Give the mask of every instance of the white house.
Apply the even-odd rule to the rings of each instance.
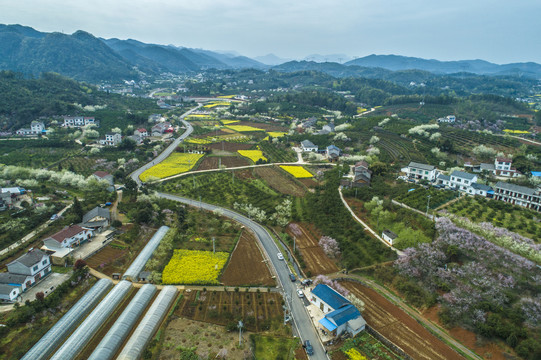
[[[453,123],[457,120],[456,119],[455,115],[449,115],[444,118],[439,118],[437,121],[441,123]]]
[[[84,126],[92,124],[99,125],[99,124],[95,119],[94,117],[90,117],[76,116],[77,117],[64,116],[64,122],[62,126],[67,127],[84,127]]]
[[[333,160],[338,159],[341,153],[341,149],[334,145],[328,145],[325,152],[328,159]]]
[[[19,288],[21,293],[26,291],[30,287],[34,284],[34,277],[29,275],[19,274],[12,274],[8,272],[3,272],[5,273],[0,273],[0,284],[7,285]]]
[[[13,261],[7,265],[8,271],[11,274],[25,275],[31,277],[30,285],[34,284],[51,272],[50,256],[38,249],[34,249]]]
[[[307,140],[303,140],[301,143],[301,148],[303,152],[317,152],[318,150],[318,146],[312,143],[311,141]]]
[[[386,241],[392,246],[398,236],[398,235],[393,232],[389,230],[384,230],[382,233],[382,239]]]
[[[472,184],[476,183],[478,178],[477,175],[461,171],[453,171],[450,176],[450,187],[453,187],[461,191],[467,191]]]
[[[451,186],[450,177],[449,175],[441,174],[441,173],[437,175],[436,180],[435,180],[438,185]]]
[[[76,225],[72,225],[52,235],[44,240],[44,243],[49,249],[75,247],[78,246],[82,243],[91,239],[93,235],[93,230]]]
[[[32,121],[31,126],[31,131],[35,133],[35,134],[39,134],[41,133],[45,130],[45,126],[43,122],[39,121]]]
[[[481,196],[486,197],[492,196],[494,193],[493,189],[489,186],[484,184],[472,183],[466,190],[467,193],[471,195],[477,195]]]
[[[19,288],[4,284],[0,284],[0,301],[5,302],[12,302],[16,301],[16,300],[19,295]]]
[[[101,145],[110,146],[117,146],[122,141],[122,137],[120,133],[106,133],[104,139],[100,139],[100,141],[99,141]]]
[[[324,316],[319,320],[319,324],[335,336],[339,336],[346,331],[353,337],[357,335],[360,331],[364,330],[366,323],[358,309],[350,303],[347,299],[330,287],[324,284],[318,284],[311,292],[309,301],[317,307],[323,312]]]
[[[407,176],[414,179],[422,179],[430,181],[434,181],[437,174],[437,170],[434,166],[415,162],[411,161],[407,168],[403,168],[402,171],[406,172]]]
[[[134,135],[139,137],[142,138],[148,137],[149,135],[148,131],[144,128],[140,128],[135,130],[134,131]]]
[[[512,167],[512,159],[507,158],[497,157],[494,161],[494,167],[493,174],[497,176],[510,177],[518,177],[522,175],[519,171]]]
[[[537,188],[537,189],[521,186],[500,181],[495,186],[495,199],[507,202],[538,211],[541,211],[541,189]]]

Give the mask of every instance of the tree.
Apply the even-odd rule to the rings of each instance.
[[[76,260],[76,261],[74,265],[74,270],[80,270],[84,268],[87,264],[85,260],[81,259]]]
[[[42,302],[44,300],[45,296],[43,292],[37,292],[35,295],[36,300]]]
[[[370,169],[373,173],[375,175],[384,175],[388,170],[388,165],[382,162],[376,161],[370,165]]]
[[[76,217],[76,222],[81,222],[83,218],[84,213],[82,207],[82,206],[77,197],[75,197],[73,202],[72,209],[72,210]]]
[[[130,177],[129,176],[126,180],[124,187],[125,187],[126,192],[127,192],[131,194],[137,194],[138,188],[138,186],[136,182]]]
[[[119,149],[124,150],[132,151],[135,150],[137,144],[136,144],[135,140],[131,139],[132,138],[125,137],[121,142],[118,147]]]

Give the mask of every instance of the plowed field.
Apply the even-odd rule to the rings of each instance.
[[[231,152],[235,152],[239,150],[247,150],[249,149],[254,145],[245,143],[223,142],[218,142],[220,143],[216,143],[205,145],[207,147],[214,150],[222,150]]]
[[[267,330],[275,324],[281,325],[283,313],[282,304],[282,296],[278,293],[270,293],[264,292],[258,293],[252,292],[248,293],[240,291],[239,292],[209,291],[192,291],[188,293],[186,291],[178,309],[175,311],[175,315],[194,320],[207,322],[220,325],[225,325],[233,319],[242,318],[246,329],[250,331],[262,331]]]
[[[246,121],[241,121],[241,122],[233,124],[231,125],[241,125],[250,126],[266,130],[267,131],[287,132],[289,130],[287,127],[279,126],[281,125],[276,125],[269,123],[252,122]]]
[[[306,192],[305,188],[287,176],[281,171],[277,168],[268,166],[266,167],[260,167],[255,170],[256,174],[262,178],[270,187],[281,193],[288,195],[297,196],[304,196]]]
[[[288,225],[286,232],[292,237],[296,237],[296,246],[300,252],[306,265],[306,273],[310,272],[312,277],[321,274],[327,274],[336,272],[339,270],[335,263],[325,254],[320,246],[319,247],[318,240],[301,224],[297,224],[302,232],[298,234],[293,233]]]
[[[356,282],[344,281],[340,283],[365,303],[365,309],[362,315],[368,324],[396,345],[403,349],[410,356],[415,359],[437,360],[464,359],[461,356],[433,335],[416,321],[376,292]]]
[[[307,187],[310,188],[314,188],[318,185],[317,181],[311,178],[307,178],[303,179],[297,179],[302,183]]]
[[[218,165],[220,164],[220,158],[221,160],[221,165],[227,168],[244,166],[251,165],[247,159],[234,156],[227,156],[219,157],[213,156],[211,157],[205,157],[201,162],[197,170],[201,170],[218,169]]]
[[[248,231],[243,232],[226,268],[223,273],[221,280],[225,285],[232,286],[250,285],[271,286],[275,286],[276,284],[267,266],[256,242],[254,235]]]
[[[122,259],[128,252],[127,248],[123,250],[119,249],[116,249],[108,245],[101,250],[90,258],[86,259],[88,266],[110,276],[113,272],[123,272],[123,268],[118,260]]]

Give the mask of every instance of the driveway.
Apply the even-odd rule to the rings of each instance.
[[[221,214],[234,220],[251,229],[257,236],[269,260],[276,272],[279,286],[291,310],[294,326],[302,341],[308,340],[313,344],[314,350],[314,355],[310,357],[312,359],[323,360],[328,358],[316,332],[302,298],[301,300],[296,293],[298,281],[293,282],[289,279],[290,269],[287,263],[278,259],[276,254],[280,251],[273,239],[264,227],[246,217],[228,209],[194,200],[163,193],[158,193],[158,196],[171,200],[180,202],[191,206],[198,207],[211,211],[220,210]]]
[[[71,253],[73,257],[74,261],[78,259],[85,259],[92,255],[108,244],[112,240],[112,236],[108,241],[107,238],[114,232],[111,230],[107,230],[102,233],[97,234],[91,241],[87,242],[80,246],[74,249]]]
[[[36,285],[30,288],[25,292],[21,296],[21,302],[23,303],[27,300],[31,301],[35,300],[35,295],[39,292],[43,292],[47,296],[57,287],[64,282],[69,279],[71,275],[71,270],[70,272],[63,274],[52,272],[40,282]]]

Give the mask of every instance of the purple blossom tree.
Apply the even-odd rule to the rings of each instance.
[[[340,250],[338,242],[334,239],[328,236],[322,236],[319,241],[319,244],[322,248],[325,254],[331,258],[335,258],[339,257],[341,253]]]

